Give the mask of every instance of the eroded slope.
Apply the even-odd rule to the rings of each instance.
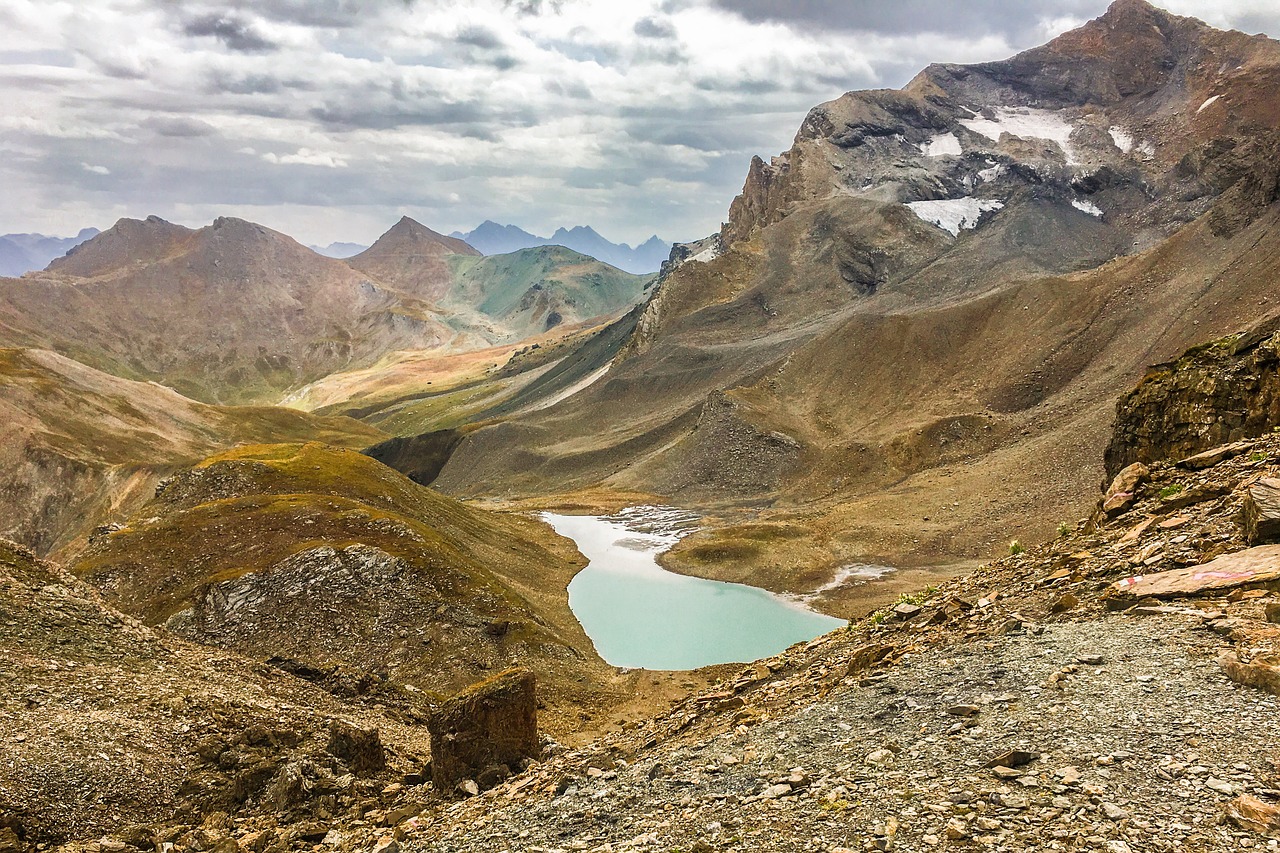
[[[123,527],[95,540],[71,567],[122,610],[196,640],[262,658],[286,658],[305,670],[356,682],[394,681],[440,696],[462,688],[488,671],[519,664],[537,671],[553,719],[596,704],[610,676],[568,608],[564,588],[582,563],[573,548],[536,520],[475,509],[438,494],[359,453],[312,444],[245,446],[212,457],[166,482],[155,500],[140,509]]]

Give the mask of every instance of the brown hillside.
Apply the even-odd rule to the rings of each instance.
[[[454,335],[433,314],[402,299],[340,261],[321,256],[279,233],[239,219],[222,218],[194,233],[154,218],[141,222],[127,220],[82,245],[74,254],[43,272],[0,282],[0,344],[51,349],[117,375],[158,380],[191,397],[208,402],[276,402],[282,392],[343,368],[368,364],[391,349],[436,347]]]
[[[381,439],[381,432],[351,419],[320,417],[278,408],[209,406],[186,398],[163,386],[120,379],[45,350],[0,349],[0,526],[0,536],[14,539],[44,555],[80,547],[94,526],[124,518],[150,497],[158,481],[178,468],[236,443],[317,439],[344,446],[362,447]]]
[[[593,709],[611,676],[568,608],[563,589],[581,565],[580,557],[541,523],[524,517],[491,513],[448,499],[359,453],[312,443],[246,446],[211,457],[173,478],[121,528],[93,542],[71,569],[100,589],[112,604],[152,625],[163,625],[189,638],[261,658],[283,658],[306,670],[356,682],[385,679],[441,697],[466,686],[489,672],[520,664],[537,672],[552,719]]]
[[[480,252],[461,240],[440,234],[405,216],[366,250],[346,260],[351,267],[419,298],[434,301],[446,295],[454,281],[446,258],[450,255],[481,256]]]

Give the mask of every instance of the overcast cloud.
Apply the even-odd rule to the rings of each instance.
[[[152,213],[193,226],[222,214],[248,217],[312,243],[372,240],[404,213],[445,232],[492,218],[544,234],[561,225],[590,224],[610,239],[635,243],[656,232],[667,239],[689,240],[716,230],[754,155],[784,151],[809,107],[851,89],[901,85],[929,61],[972,62],[1003,58],[1102,13],[1107,0],[638,0],[195,0],[0,1],[0,186],[4,187],[0,233],[31,230],[62,235]],[[1280,10],[1274,0],[1168,0],[1165,7],[1226,27],[1280,34]]]

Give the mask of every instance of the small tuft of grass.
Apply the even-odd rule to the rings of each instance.
[[[1015,556],[1024,553],[1026,549],[1019,540],[1015,539],[1009,543],[1009,548],[1008,548],[1010,556]]]
[[[1059,537],[1066,537],[1072,530],[1072,526],[1064,521],[1057,526],[1057,533]]]
[[[1167,499],[1184,492],[1184,486],[1178,483],[1174,483],[1164,487],[1158,492],[1160,499]]]
[[[1256,451],[1251,454],[1250,459],[1253,462],[1264,462],[1268,460],[1270,455],[1268,451]]]

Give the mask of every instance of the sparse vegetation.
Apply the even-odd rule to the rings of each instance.
[[[1019,540],[1015,539],[1008,544],[1009,556],[1015,556],[1025,552],[1025,548]]]
[[[902,593],[894,604],[907,604],[920,605],[924,603],[937,592],[938,588],[934,586],[927,586],[924,590],[914,593]]]
[[[1059,523],[1057,530],[1058,537],[1064,537],[1069,535],[1073,527],[1064,521]]]
[[[1163,501],[1184,492],[1184,485],[1177,483],[1173,483],[1162,488],[1159,492],[1159,496]]]

